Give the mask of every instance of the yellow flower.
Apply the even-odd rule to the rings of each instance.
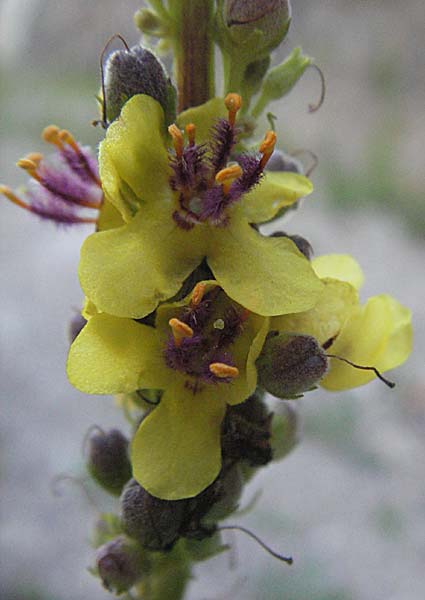
[[[175,500],[196,495],[215,479],[221,467],[220,431],[227,404],[238,404],[251,395],[255,389],[257,380],[255,362],[262,348],[268,329],[269,319],[250,313],[228,298],[215,282],[201,282],[196,285],[191,297],[179,302],[161,305],[157,310],[155,328],[125,317],[121,318],[101,313],[92,316],[85,327],[71,346],[67,369],[70,382],[81,391],[93,394],[129,393],[146,389],[164,390],[159,403],[143,420],[131,444],[131,460],[135,479],[153,495],[164,499]]]
[[[228,118],[219,120],[214,127],[209,147],[203,143],[220,106],[224,110],[223,101],[216,99],[180,115],[179,125],[185,126],[188,142],[186,146],[180,129],[175,125],[170,127],[171,138],[167,135],[162,107],[149,96],[136,95],[126,103],[118,120],[110,126],[100,149],[100,174],[106,198],[121,214],[126,224],[121,227],[97,232],[86,240],[81,251],[80,280],[85,294],[100,310],[116,316],[140,318],[155,310],[159,303],[173,297],[193,270],[206,258],[215,278],[229,297],[254,312],[265,316],[304,311],[313,306],[323,287],[307,261],[290,239],[264,237],[250,225],[271,220],[281,210],[312,191],[311,182],[301,174],[283,172],[262,174],[264,167],[273,150],[275,139],[273,132],[268,132],[258,154],[238,156],[238,164],[227,164],[236,141],[235,119],[239,101],[236,95],[227,96]],[[170,157],[168,148],[172,143],[176,152]]]
[[[360,305],[357,291],[363,281],[363,274],[357,262],[351,256],[331,254],[322,256],[312,261],[312,266],[325,285],[324,291],[318,303],[311,309],[302,313],[272,318],[271,329],[313,335],[329,353],[362,366],[376,367],[380,373],[397,367],[406,360],[412,349],[411,312],[389,295],[383,294],[369,298],[365,304]],[[329,371],[320,383],[323,387],[330,390],[341,390],[361,386],[375,378],[376,374],[370,370],[359,370],[336,358],[331,358]]]

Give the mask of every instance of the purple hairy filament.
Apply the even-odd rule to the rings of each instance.
[[[45,159],[41,153],[32,153],[18,161],[17,165],[28,173],[31,179],[22,197],[18,196],[8,186],[0,186],[0,192],[15,204],[45,219],[51,220],[59,224],[68,225],[86,223],[97,223],[97,216],[93,216],[92,211],[97,211],[101,208],[103,200],[103,194],[98,173],[97,161],[89,149],[78,144],[70,133],[53,125],[44,128],[41,139],[56,146],[54,154]]]
[[[237,129],[235,125],[236,115],[242,104],[241,96],[231,93],[224,100],[228,112],[228,118],[219,120],[212,128],[210,144],[195,144],[195,124],[186,125],[186,133],[189,143],[185,147],[182,131],[174,124],[169,127],[169,132],[173,140],[174,152],[171,158],[172,174],[170,178],[170,186],[178,195],[178,207],[172,216],[181,229],[190,229],[198,223],[207,222],[216,226],[225,226],[228,221],[226,209],[255,187],[260,181],[265,167],[273,152],[277,136],[271,131],[267,132],[258,153],[237,155],[234,163],[229,163],[234,148],[237,142]]]
[[[164,358],[168,367],[190,376],[187,385],[194,393],[200,389],[200,383],[208,384],[229,383],[239,375],[238,369],[235,365],[231,350],[233,344],[243,330],[243,324],[247,317],[247,313],[239,309],[226,299],[220,287],[216,287],[205,294],[205,286],[202,282],[195,286],[190,305],[182,309],[177,317],[170,319],[169,323],[172,333],[167,340],[164,352]]]

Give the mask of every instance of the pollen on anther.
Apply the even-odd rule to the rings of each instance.
[[[262,170],[266,165],[274,150],[277,138],[276,133],[270,130],[266,132],[264,139],[260,146],[259,150],[262,155],[260,163]]]
[[[54,125],[48,125],[42,132],[41,136],[44,141],[48,143],[52,143],[59,146],[60,147],[62,147],[62,144],[58,137],[59,131],[60,131],[59,127],[58,127]]]
[[[240,109],[242,105],[242,99],[240,95],[235,93],[230,93],[225,97],[224,103],[227,109],[229,114],[229,119],[228,117],[229,122],[232,126],[235,124],[236,114]]]
[[[195,143],[196,128],[195,124],[191,123],[189,123],[185,128],[186,134],[188,138],[190,146],[193,146]]]
[[[169,324],[172,330],[174,341],[176,346],[179,346],[184,339],[193,337],[193,330],[190,326],[176,318],[172,318],[169,320]]]
[[[21,168],[27,171],[33,171],[37,169],[37,163],[27,157],[26,157],[17,161],[16,165],[20,168]]]
[[[181,158],[183,153],[183,146],[184,142],[183,139],[183,135],[181,131],[174,122],[173,124],[168,127],[168,131],[171,136],[173,140],[173,144],[177,157]]]
[[[212,374],[219,378],[223,378],[224,379],[229,378],[234,379],[239,376],[239,372],[238,368],[224,363],[216,362],[218,363],[212,363],[209,365],[209,369]]]
[[[201,302],[205,293],[206,289],[206,285],[202,282],[198,282],[195,286],[192,293],[191,300],[191,306],[194,307],[198,306]]]
[[[223,191],[226,195],[229,191],[230,187],[232,183],[242,175],[243,171],[240,165],[234,165],[222,169],[216,174],[215,178],[216,182],[222,185]]]
[[[67,144],[77,153],[81,152],[80,151],[79,147],[71,133],[67,130],[60,130],[58,133],[58,139],[62,142]]]

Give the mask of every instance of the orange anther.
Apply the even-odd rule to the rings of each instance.
[[[259,151],[263,155],[260,162],[260,167],[263,169],[266,165],[274,150],[277,138],[275,132],[270,130],[266,132],[264,139],[260,146]]]
[[[185,128],[186,133],[189,141],[189,143],[192,147],[195,143],[195,140],[196,128],[195,124],[191,123],[189,123]]]
[[[223,191],[225,195],[229,192],[231,184],[242,175],[243,171],[240,165],[232,165],[221,170],[216,174],[215,178],[216,182],[222,185]]]
[[[80,149],[77,143],[71,133],[67,130],[60,130],[58,134],[58,137],[60,141],[67,144],[78,154],[80,153]]]
[[[33,162],[38,166],[39,164],[43,159],[43,154],[36,152],[32,152],[34,153],[29,153],[25,158]]]
[[[26,157],[21,159],[17,161],[16,165],[20,168],[21,168],[27,171],[35,171],[37,167],[37,164],[33,161]]]
[[[228,365],[224,363],[216,362],[218,363],[210,363],[209,368],[210,372],[217,377],[222,378],[231,378],[233,379],[239,377],[239,372],[238,368]]]
[[[183,339],[187,338],[191,338],[193,335],[193,331],[191,327],[185,323],[176,318],[172,318],[169,320],[169,324],[172,330],[173,335],[176,346],[179,346],[183,340]]]
[[[195,286],[192,293],[191,300],[191,306],[194,307],[198,306],[202,300],[206,290],[206,286],[203,282],[198,282]]]
[[[0,194],[3,195],[12,202],[17,205],[24,209],[31,210],[31,207],[14,194],[14,193],[8,186],[0,185]]]
[[[58,137],[58,134],[60,130],[57,126],[53,125],[48,125],[43,131],[41,135],[42,138],[45,142],[54,144],[62,148],[62,144]]]
[[[173,124],[168,127],[168,130],[173,140],[173,144],[177,157],[181,158],[183,153],[183,135],[181,131],[176,124]]]
[[[225,97],[224,103],[229,113],[228,118],[230,124],[234,127],[237,112],[239,111],[242,105],[242,99],[240,95],[236,93],[230,93]]]

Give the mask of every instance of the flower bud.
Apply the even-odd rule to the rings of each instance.
[[[96,565],[98,574],[101,579],[103,584],[106,589],[118,595],[128,590],[139,581],[147,569],[148,565],[141,549],[136,543],[125,536],[121,535],[120,536],[106,543],[98,548],[96,552]]]
[[[244,44],[250,36],[250,34],[257,34],[261,33],[261,46],[255,49],[261,55],[266,48],[269,51],[278,46],[285,36],[289,26],[291,15],[291,8],[288,0],[225,0],[223,4],[223,20],[228,29],[228,33],[234,44]]]
[[[259,466],[267,464],[273,458],[270,443],[270,431],[272,415],[258,396],[254,395],[243,403],[228,407],[222,427],[222,446],[223,458],[231,460],[244,460],[251,466]]]
[[[285,61],[270,70],[264,80],[261,93],[252,111],[252,115],[256,118],[264,111],[266,107],[271,101],[280,99],[291,91],[306,69],[312,62],[311,58],[302,54],[301,48],[295,48]]]
[[[259,384],[270,393],[279,398],[288,399],[293,399],[298,397],[315,386],[326,373],[328,366],[328,362],[325,352],[313,336],[288,333],[280,333],[276,331],[269,333],[259,357],[256,362]]]
[[[146,94],[159,102],[164,110],[167,124],[175,119],[175,91],[168,77],[162,64],[154,54],[138,44],[129,50],[118,50],[111,54],[106,64],[105,72],[106,116],[109,122],[113,121],[119,116],[122,106],[133,96],[137,94]]]
[[[125,531],[145,548],[152,550],[160,550],[169,549],[177,541],[184,514],[186,500],[171,501],[159,499],[150,494],[133,479],[124,488],[121,499],[122,520]]]
[[[151,10],[146,8],[142,8],[137,11],[134,16],[134,22],[137,28],[143,33],[153,36],[158,37],[164,34],[164,25],[163,21],[160,16]]]
[[[114,495],[119,495],[132,474],[131,465],[128,455],[128,441],[120,431],[113,429],[106,433],[99,429],[95,429],[90,436],[88,442],[88,454],[87,467],[90,473],[97,483],[110,493]]]

